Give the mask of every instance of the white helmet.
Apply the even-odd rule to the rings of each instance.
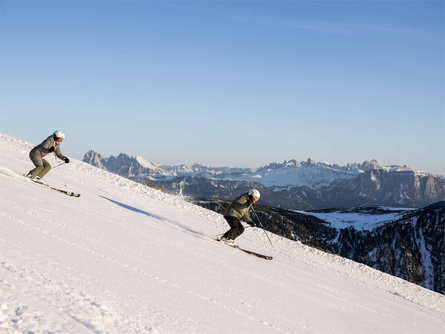
[[[65,138],[65,134],[60,130],[56,130],[53,134],[56,138],[60,138],[64,140]]]
[[[250,191],[249,189],[248,195],[252,196],[256,201],[259,200],[260,196],[260,192],[259,191],[255,189],[251,189]]]

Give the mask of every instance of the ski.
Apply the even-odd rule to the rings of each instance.
[[[248,250],[238,247],[234,247],[246,253],[257,257],[262,258],[266,260],[271,260],[274,258],[271,256],[262,254]]]
[[[30,179],[35,183],[41,185],[50,189],[61,193],[71,197],[80,197],[80,194],[68,191],[50,186],[47,184],[41,181],[37,180],[34,180]]]
[[[80,197],[80,194],[78,193],[76,193],[60,189],[49,186],[46,186],[50,189],[61,193],[71,197]]]
[[[24,174],[22,174],[22,177],[26,180],[31,182],[45,187],[49,189],[53,190],[71,197],[80,197],[80,194],[78,193],[73,192],[57,188],[51,186],[47,184],[42,181],[37,179],[33,179]],[[15,176],[11,175],[9,176],[13,176],[13,177]],[[21,178],[17,177],[15,178],[19,178],[19,179]]]
[[[273,258],[272,256],[266,255],[248,250],[242,248],[237,245],[232,245],[226,244],[219,239],[214,239],[217,241],[221,242],[221,243],[226,245],[235,249],[237,249],[247,254],[248,254],[267,260],[272,260]]]
[[[24,174],[22,176],[26,178],[28,180],[34,183],[45,187],[49,189],[53,190],[71,197],[80,197],[80,194],[57,188],[51,186],[39,180],[35,180],[28,177]]]

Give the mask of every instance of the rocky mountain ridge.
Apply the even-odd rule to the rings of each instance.
[[[307,210],[334,207],[346,207],[366,205],[382,205],[400,207],[421,207],[445,199],[445,178],[422,172],[414,171],[406,166],[380,166],[376,160],[354,163],[341,166],[324,162],[316,162],[312,159],[300,162],[293,160],[270,164],[256,169],[246,168],[212,167],[196,164],[192,165],[166,166],[152,163],[140,157],[131,157],[122,153],[115,157],[103,158],[98,152],[90,151],[85,156],[83,160],[95,166],[144,183],[150,183],[164,188],[170,192],[188,196],[228,199],[253,187],[258,188],[262,194],[262,203],[273,206],[291,209],[302,209]]]

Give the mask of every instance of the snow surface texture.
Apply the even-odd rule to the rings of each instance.
[[[261,229],[249,228],[237,240],[241,247],[274,256],[273,261],[266,261],[220,244],[207,238],[223,233],[228,227],[222,216],[189,203],[177,197],[163,193],[73,159],[71,163],[52,170],[44,179],[51,185],[81,193],[81,198],[72,198],[32,183],[18,175],[33,168],[27,156],[32,145],[0,133],[0,312],[0,333],[302,333],[445,333],[445,296],[340,257],[324,253],[295,242],[271,234],[272,248]]]

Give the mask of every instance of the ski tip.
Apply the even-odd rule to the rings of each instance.
[[[274,258],[271,256],[262,254],[248,250],[241,248],[237,248],[240,250],[246,253],[257,257],[260,258],[267,260],[271,260]]]

